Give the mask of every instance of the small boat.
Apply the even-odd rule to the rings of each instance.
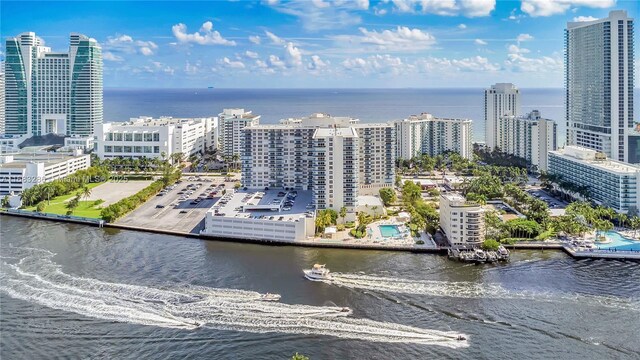
[[[475,249],[474,251],[475,259],[476,262],[485,262],[487,259],[487,255],[483,250],[479,249]]]
[[[331,280],[332,278],[331,273],[330,275],[330,270],[325,267],[325,265],[315,264],[312,269],[304,269],[303,272],[306,278],[313,281]]]
[[[266,293],[260,295],[260,300],[263,301],[279,301],[281,297],[281,295],[277,294]]]
[[[344,307],[340,309],[340,312],[351,312],[351,309],[347,307]]]
[[[463,335],[458,335],[456,338],[456,340],[461,341],[467,340],[467,338]]]

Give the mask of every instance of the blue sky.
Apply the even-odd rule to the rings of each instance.
[[[320,87],[485,87],[494,82],[513,82],[522,87],[563,87],[563,31],[568,21],[605,17],[611,9],[626,9],[631,17],[637,17],[640,2],[615,0],[530,0],[508,1],[481,0],[300,0],[157,2],[129,1],[40,2],[3,0],[0,4],[0,32],[4,38],[33,30],[55,51],[67,50],[69,32],[80,32],[97,39],[103,47],[104,63],[104,83],[106,87],[204,87],[208,86],[241,88]]]

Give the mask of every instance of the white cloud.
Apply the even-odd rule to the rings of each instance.
[[[290,0],[285,2],[277,2],[270,4],[276,11],[296,17],[301,21],[303,27],[307,30],[314,31],[347,27],[359,24],[362,20],[356,12],[369,9],[369,0],[363,0],[350,1],[340,0],[314,0],[310,4],[310,0]]]
[[[430,57],[417,60],[415,64],[416,68],[419,72],[423,72],[437,74],[448,74],[460,72],[494,72],[501,69],[500,65],[489,61],[486,57],[476,56],[472,57],[459,59],[439,58]]]
[[[138,53],[147,56],[153,55],[158,48],[158,45],[151,41],[136,40],[129,35],[123,34],[124,35],[109,36],[103,46],[106,52],[111,52],[114,57],[121,58],[115,54],[118,53],[133,54]]]
[[[319,71],[326,68],[329,64],[321,59],[318,55],[312,55],[309,63],[307,63],[307,69],[311,70],[312,72],[315,71]]]
[[[411,69],[413,66],[405,63],[398,57],[394,57],[388,54],[382,55],[378,54],[364,58],[346,58],[341,64],[344,69],[351,72],[357,72],[364,75],[379,74],[387,74],[398,75]]]
[[[249,41],[253,43],[254,44],[259,45],[261,43],[261,39],[260,36],[249,36]]]
[[[433,14],[447,16],[456,16],[477,17],[488,16],[495,8],[496,4],[496,0],[391,0],[394,6],[396,11],[400,12],[411,13],[420,12],[426,14]]]
[[[597,18],[592,16],[577,16],[579,17],[574,17],[573,20],[575,22],[584,22],[597,20]]]
[[[278,56],[274,55],[270,55],[268,61],[268,65],[269,63],[270,67],[281,69],[287,68],[285,62],[281,60]]]
[[[467,25],[463,24],[460,24],[456,27],[459,29],[463,30],[467,28]]]
[[[190,33],[192,34],[187,33],[187,26],[182,23],[177,24],[172,27],[173,34],[180,43],[195,43],[201,45],[217,45],[234,46],[236,45],[235,41],[231,41],[224,38],[221,35],[218,31],[214,31],[212,22],[208,21],[203,24],[198,32]]]
[[[371,50],[366,48],[367,46],[372,47],[376,50],[387,51],[414,51],[426,49],[436,43],[435,37],[429,33],[416,28],[412,29],[403,26],[399,26],[395,29],[391,30],[386,30],[379,32],[375,30],[368,30],[364,28],[359,29],[362,35],[340,35],[333,37],[339,44],[364,51]]]
[[[571,8],[581,7],[596,8],[609,8],[615,5],[616,0],[522,0],[521,6],[521,10],[525,13],[533,17],[544,16],[549,16],[564,13]]]
[[[283,45],[285,44],[285,40],[279,37],[271,32],[267,31],[265,31],[265,34],[273,44],[279,45]]]
[[[219,61],[223,66],[234,69],[244,69],[246,65],[242,62],[238,60],[231,60],[227,57],[224,57],[223,59]]]
[[[119,62],[125,60],[120,56],[116,55],[109,51],[105,51],[101,54],[103,55],[103,60],[110,61]]]
[[[184,71],[186,73],[190,75],[194,75],[198,73],[200,71],[200,67],[199,64],[192,64],[187,60],[185,64]]]
[[[488,44],[487,42],[481,39],[475,39],[474,42],[477,45],[483,46]]]
[[[285,46],[285,50],[284,57],[285,59],[287,64],[291,67],[296,67],[301,65],[302,63],[302,55],[301,51],[290,42]]]
[[[522,72],[557,73],[561,74],[563,70],[563,60],[561,56],[549,57],[551,56],[543,56],[539,58],[531,58],[527,57],[521,53],[511,53],[507,55],[509,59],[505,61],[505,67],[510,70],[516,72]]]
[[[531,51],[529,50],[524,48],[520,48],[520,47],[514,44],[512,44],[508,46],[508,50],[509,54],[521,54],[528,53]]]
[[[258,53],[247,50],[247,51],[244,52],[244,56],[246,56],[248,58],[254,59],[258,58]]]
[[[532,35],[528,34],[519,34],[516,39],[517,42],[521,42],[533,40],[534,38]]]

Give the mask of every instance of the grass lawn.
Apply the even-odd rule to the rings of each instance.
[[[90,218],[100,218],[100,214],[101,210],[100,205],[95,206],[96,200],[91,201],[80,201],[78,206],[74,211],[72,215]],[[76,196],[76,192],[69,194],[56,197],[51,199],[49,204],[48,204],[43,212],[48,213],[66,215],[67,211],[66,207],[66,201]],[[104,183],[91,183],[87,185],[90,189],[92,189]],[[26,208],[26,210],[32,211],[36,210],[36,206]]]

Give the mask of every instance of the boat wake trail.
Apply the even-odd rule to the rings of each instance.
[[[578,302],[608,307],[640,311],[640,299],[628,299],[612,296],[601,296],[581,294],[568,294],[531,291],[514,291],[505,289],[498,284],[486,284],[470,282],[455,282],[424,280],[414,280],[392,277],[388,277],[343,273],[332,273],[332,280],[321,280],[326,283],[348,288],[396,293],[463,298],[486,298],[519,299],[552,302]]]
[[[261,301],[262,294],[250,291],[212,288],[200,286],[173,286],[160,288],[108,282],[66,274],[51,260],[55,254],[46,250],[21,247],[4,248],[0,268],[0,291],[12,297],[52,308],[111,321],[171,328],[194,329],[201,327],[259,333],[270,332],[331,336],[348,339],[392,343],[410,343],[434,345],[456,348],[469,346],[465,335],[450,331],[431,330],[391,323],[347,317],[352,313],[347,309],[339,307],[295,305]]]

